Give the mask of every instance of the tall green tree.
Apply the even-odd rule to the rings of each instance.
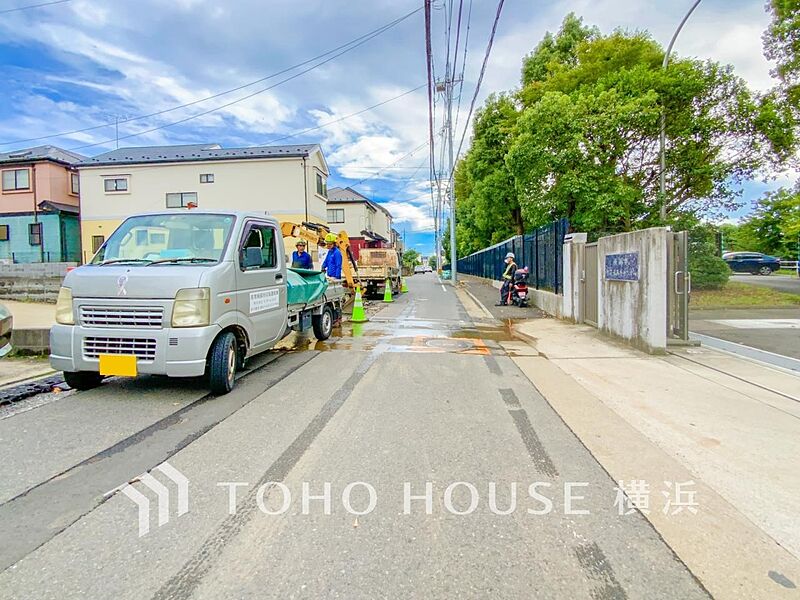
[[[548,34],[523,61],[520,90],[491,96],[475,119],[472,147],[457,167],[455,178],[460,256],[557,218],[570,218],[573,229],[594,232],[619,232],[660,224],[659,165],[658,140],[661,114],[666,115],[666,205],[669,223],[680,227],[696,225],[700,216],[714,215],[738,206],[739,183],[791,158],[796,147],[794,123],[778,96],[761,96],[749,89],[730,67],[713,62],[673,58],[669,69],[662,69],[663,49],[645,33],[617,31],[605,36],[570,13],[557,34]]]
[[[774,74],[779,78],[781,91],[786,100],[796,109],[800,109],[800,0],[768,0],[767,8],[772,18],[770,25],[763,37],[764,48],[766,57],[776,63]]]
[[[404,266],[412,268],[419,263],[420,256],[418,251],[414,249],[408,249],[403,252],[402,257],[402,261]]]
[[[662,110],[666,116],[667,151],[666,192],[667,212],[671,220],[682,220],[686,214],[722,212],[736,207],[736,182],[750,178],[768,165],[787,159],[794,147],[790,124],[777,112],[764,109],[762,102],[730,68],[710,61],[675,59],[667,70],[662,69],[663,51],[647,34],[616,32],[608,36],[591,37],[574,45],[574,58],[561,68],[551,68],[543,80],[530,82],[520,93],[524,106],[517,123],[517,135],[505,160],[513,173],[525,217],[537,223],[561,216],[570,218],[575,228],[591,231],[624,231],[659,224],[659,172],[658,137]],[[536,60],[536,53],[525,60]]]
[[[458,164],[454,179],[457,202],[457,240],[459,256],[463,256],[516,234],[523,233],[526,227],[516,190],[514,178],[504,160],[513,137],[515,123],[518,113],[513,101],[508,95],[490,95],[482,109],[477,112],[474,123],[474,137],[472,147],[466,158]]]
[[[740,224],[736,236],[740,244],[749,246],[740,249],[769,254],[791,259],[799,255],[798,238],[800,234],[800,187],[792,190],[786,188],[767,193],[757,201],[754,211]]]

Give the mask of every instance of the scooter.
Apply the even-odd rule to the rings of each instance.
[[[524,268],[517,269],[514,275],[513,282],[510,287],[509,296],[509,303],[517,306],[521,308],[526,307],[528,303],[528,284],[527,286],[529,272],[527,267],[522,267]]]

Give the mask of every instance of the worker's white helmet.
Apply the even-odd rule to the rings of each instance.
[[[510,258],[514,259],[515,257],[514,253],[510,252],[508,252],[505,257],[506,259]]]

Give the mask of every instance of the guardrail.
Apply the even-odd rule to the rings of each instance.
[[[786,261],[782,260],[780,261],[781,267],[782,269],[797,270],[798,268],[798,261]]]

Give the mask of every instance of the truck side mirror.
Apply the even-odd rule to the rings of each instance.
[[[241,262],[242,268],[246,269],[249,268],[260,267],[263,261],[261,251],[261,249],[257,247],[248,247],[243,249],[242,253]]]

